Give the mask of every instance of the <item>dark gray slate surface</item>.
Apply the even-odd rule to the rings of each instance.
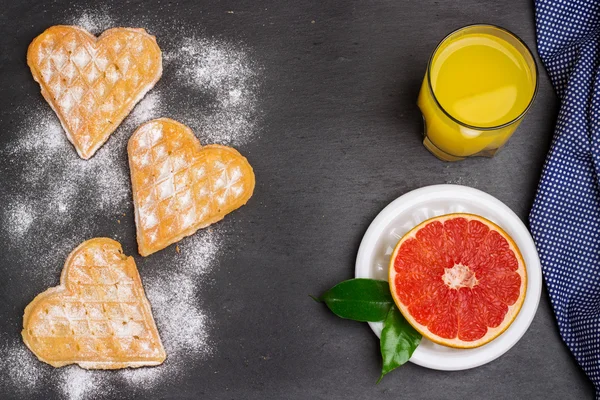
[[[501,199],[525,221],[533,199],[543,161],[549,146],[558,104],[545,72],[541,70],[539,94],[533,108],[504,151],[493,159],[473,159],[451,165],[431,157],[420,143],[421,119],[415,101],[429,53],[443,36],[455,28],[475,22],[494,23],[512,30],[535,48],[533,5],[527,1],[314,1],[257,2],[192,1],[152,2],[117,1],[96,6],[124,25],[143,26],[163,38],[176,33],[180,23],[197,28],[198,35],[244,42],[263,66],[264,80],[259,100],[263,114],[259,138],[239,149],[251,158],[257,174],[257,189],[249,205],[237,213],[224,256],[211,274],[212,283],[203,294],[205,307],[214,320],[211,332],[215,347],[214,357],[191,365],[180,381],[168,382],[153,390],[120,388],[119,398],[300,399],[592,399],[593,389],[560,339],[546,293],[529,331],[511,351],[489,364],[473,370],[449,373],[407,365],[375,385],[379,372],[378,342],[366,324],[340,320],[306,295],[319,293],[341,280],[352,277],[357,247],[370,221],[389,202],[408,191],[431,184],[458,183],[481,189]],[[37,34],[71,16],[75,7],[62,2],[7,1],[0,3],[0,145],[15,139],[14,123],[22,117],[20,107],[43,101],[24,61],[27,45]],[[0,239],[0,340],[19,336],[22,309],[42,287],[20,274],[19,252],[5,248]],[[96,217],[98,235],[120,235],[127,254],[134,254],[133,220],[120,226]],[[1,165],[0,200],[7,201],[21,187],[9,165]],[[49,381],[43,391],[28,394],[27,399],[53,399],[59,396]],[[1,385],[0,398],[18,398],[13,389]],[[143,261],[145,268],[166,268],[149,258]],[[162,13],[163,23],[152,26]]]

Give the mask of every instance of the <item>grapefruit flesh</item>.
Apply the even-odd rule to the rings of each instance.
[[[438,344],[459,348],[473,348],[487,343],[505,331],[516,317],[525,299],[527,277],[525,264],[518,248],[510,236],[494,223],[480,216],[471,214],[449,214],[427,220],[412,229],[398,243],[391,257],[389,272],[390,290],[397,306],[409,323],[425,337]]]

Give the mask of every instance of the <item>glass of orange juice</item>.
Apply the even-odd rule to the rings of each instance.
[[[431,56],[417,102],[424,119],[424,145],[434,155],[444,161],[458,161],[470,156],[493,156],[511,136],[532,104],[538,88],[538,71],[533,55],[523,41],[509,31],[493,25],[470,25],[452,32],[441,41]]]

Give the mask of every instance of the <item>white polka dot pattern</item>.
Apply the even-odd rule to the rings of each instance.
[[[530,227],[538,249],[547,286],[562,337],[583,369],[596,386],[598,400],[600,385],[600,194],[598,186],[598,169],[600,165],[599,129],[600,81],[598,74],[600,62],[600,3],[595,1],[573,0],[539,0],[535,2],[538,46],[538,51],[561,101],[561,106],[552,145],[544,167],[536,198],[530,216]]]

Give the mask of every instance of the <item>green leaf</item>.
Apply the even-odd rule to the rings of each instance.
[[[388,282],[378,280],[360,279],[353,279],[342,282],[330,289],[319,298],[312,297],[314,300],[325,302],[332,312],[342,318],[365,322],[374,322],[383,321],[386,317],[390,308],[394,303],[390,293]]]
[[[319,303],[323,302],[322,301],[321,299],[315,296],[311,295],[308,296],[313,299],[315,301]]]
[[[384,322],[384,327],[381,334],[380,347],[383,360],[382,371],[381,376],[377,382],[378,384],[385,375],[408,361],[419,344],[422,337],[405,319],[395,306],[392,305]]]

